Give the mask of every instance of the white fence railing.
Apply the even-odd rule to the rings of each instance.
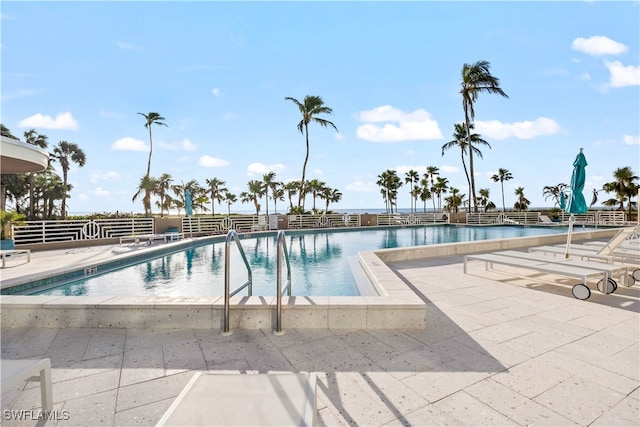
[[[511,224],[517,224],[530,225],[538,223],[540,212],[492,212],[488,213],[466,213],[466,220],[467,224],[478,225]]]
[[[117,219],[73,220],[61,220],[27,221],[25,225],[13,226],[15,244],[32,244],[102,239],[139,234],[146,234],[153,233],[154,227],[154,218],[119,218]]]
[[[449,214],[442,212],[430,212],[428,213],[414,213],[378,214],[378,225],[422,225],[442,223],[449,223]]]

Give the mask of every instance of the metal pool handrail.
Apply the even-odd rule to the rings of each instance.
[[[248,286],[248,295],[252,296],[252,271],[249,263],[242,246],[237,232],[234,230],[230,230],[227,235],[225,241],[225,253],[224,276],[224,286],[225,290],[224,303],[224,316],[223,335],[230,335],[231,333],[229,323],[229,315],[230,297],[235,295]],[[232,240],[235,241],[237,247],[247,269],[248,277],[246,282],[230,293],[230,249]]]
[[[289,258],[285,240],[285,234],[282,230],[278,232],[276,244],[277,246],[277,275],[276,279],[277,284],[276,297],[277,302],[276,321],[276,329],[273,334],[280,335],[285,334],[282,330],[282,296],[285,291],[289,297],[291,294],[291,271]],[[286,263],[287,272],[286,283],[283,289],[282,284],[282,263],[283,257]]]

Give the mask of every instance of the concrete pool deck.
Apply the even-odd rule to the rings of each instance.
[[[3,425],[154,425],[196,371],[227,373],[317,372],[319,425],[556,425],[635,426],[640,415],[640,287],[619,287],[615,294],[605,296],[595,292],[587,302],[573,299],[569,280],[510,268],[517,275],[485,270],[478,264],[465,276],[458,247],[445,245],[437,249],[444,254],[420,258],[413,254],[380,254],[390,272],[416,294],[426,309],[426,328],[288,328],[284,336],[275,336],[269,328],[235,330],[231,336],[223,336],[214,328],[167,328],[13,327],[4,321],[6,305],[2,296],[2,359],[51,358],[52,364],[54,405],[59,421],[38,424],[36,420],[9,420],[14,415],[40,406],[38,384],[17,387],[2,394]],[[37,269],[46,256],[35,253],[26,270],[33,275]],[[76,261],[88,257],[89,248],[75,253]],[[5,282],[5,268],[0,273]]]

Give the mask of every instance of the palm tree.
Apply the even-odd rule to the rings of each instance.
[[[397,193],[398,188],[402,187],[402,182],[395,170],[388,169],[379,175],[376,184],[381,187],[380,192],[385,202],[386,213],[393,213],[393,206],[396,205]]]
[[[458,208],[462,205],[465,196],[464,194],[460,194],[460,190],[454,187],[450,187],[449,190],[450,196],[445,199],[446,204],[446,208],[449,212],[456,213],[458,212]]]
[[[268,217],[269,213],[268,208],[269,193],[269,189],[272,189],[273,186],[276,181],[275,182],[276,173],[271,171],[263,175],[263,179],[265,195],[266,205],[266,214]]]
[[[429,186],[429,181],[427,178],[427,174],[424,174],[424,177],[420,181],[420,191],[419,196],[423,204],[423,212],[426,213],[426,201],[433,198],[432,192]],[[434,201],[434,212],[435,210],[435,199]]]
[[[329,203],[336,203],[340,201],[342,197],[342,193],[337,189],[330,188],[325,186],[322,189],[320,194],[321,198],[325,200],[325,204],[326,203],[324,212],[326,215],[329,211]]]
[[[543,196],[545,197],[545,201],[551,197],[554,202],[554,206],[560,205],[560,197],[562,197],[563,190],[567,187],[567,184],[561,183],[555,186],[545,186],[543,189]]]
[[[46,135],[40,134],[33,128],[24,132],[25,142],[30,144],[35,145],[41,148],[46,149],[48,145],[48,138]],[[29,172],[29,218],[32,219],[34,218],[34,206],[35,204],[33,186],[34,188],[34,172]]]
[[[259,202],[261,197],[265,194],[264,186],[261,181],[254,180],[250,180],[248,183],[249,192],[243,192],[240,194],[241,202],[244,203],[253,202],[256,210],[256,215],[259,215],[260,207],[261,206]]]
[[[435,177],[439,175],[439,168],[434,166],[428,166],[427,169],[426,173],[423,174],[423,177],[430,182],[431,185],[429,189],[430,192],[433,193],[435,192],[435,180],[434,182]],[[436,209],[435,200],[436,199],[432,197],[433,204],[433,208],[434,212]]]
[[[514,209],[516,209],[520,211],[526,211],[531,202],[525,197],[524,192],[524,188],[522,187],[517,187],[514,194],[518,196],[518,198],[514,205]]]
[[[630,166],[625,166],[627,167],[617,168],[613,173],[614,181],[603,184],[603,189],[607,194],[612,192],[616,194],[616,198],[605,201],[604,204],[608,206],[614,206],[619,202],[619,209],[624,211],[624,202],[628,200],[628,211],[631,215],[632,203],[632,198],[637,195],[639,186],[638,183],[639,177],[635,175]]]
[[[405,173],[405,183],[409,184],[411,200],[410,198],[410,211],[413,212],[415,211],[415,207],[417,200],[417,194],[414,190],[414,183],[418,183],[419,179],[419,173],[411,168],[409,171]]]
[[[303,103],[292,97],[286,97],[285,100],[289,100],[296,104],[302,116],[302,118],[297,126],[298,130],[305,135],[306,147],[306,154],[303,166],[301,182],[301,190],[304,190],[305,183],[306,170],[309,154],[309,137],[308,126],[311,121],[314,121],[324,127],[331,126],[338,132],[337,127],[330,121],[315,116],[322,114],[332,114],[333,110],[329,107],[325,106],[321,97],[308,95],[304,98]],[[302,207],[303,192],[301,192],[299,198],[299,202],[298,206]]]
[[[490,149],[491,147],[488,142],[481,138],[479,134],[472,134],[468,139],[467,134],[467,129],[463,123],[456,123],[454,126],[454,140],[448,142],[442,146],[442,156],[444,156],[445,151],[453,147],[460,147],[461,159],[469,187],[471,189],[471,179],[466,164],[465,157],[470,146],[472,152],[482,158],[482,152],[472,143],[487,145]],[[471,124],[470,129],[473,129],[475,125]],[[469,143],[470,140],[472,144]]]
[[[282,187],[282,183],[278,182],[274,182],[271,188],[272,192],[272,198],[274,202],[274,213],[278,214],[277,207],[277,201],[284,201],[285,190]]]
[[[494,182],[501,182],[502,198],[503,212],[505,212],[504,191],[504,181],[507,181],[512,179],[513,177],[509,170],[502,168],[498,169],[498,174],[494,174],[491,178]]]
[[[495,204],[491,201],[489,199],[490,190],[486,188],[484,188],[479,190],[479,193],[480,197],[478,201],[479,205],[483,207],[485,214],[489,209],[493,209],[495,208]]]
[[[435,193],[437,194],[438,198],[438,210],[442,210],[442,194],[447,192],[449,185],[448,179],[438,176],[434,185]]]
[[[133,203],[143,192],[144,194],[142,201],[145,211],[145,216],[151,216],[151,195],[156,191],[157,185],[157,179],[148,175],[144,175],[140,180],[137,191],[132,198]]]
[[[226,201],[228,208],[228,216],[230,216],[230,205],[238,201],[236,195],[231,193],[227,191],[224,195],[224,200]]]
[[[144,126],[148,129],[149,133],[150,148],[149,151],[147,170],[146,175],[150,175],[150,167],[153,148],[152,137],[152,132],[151,128],[153,124],[168,127],[164,122],[165,118],[156,112],[151,112],[147,114],[141,113],[137,113],[144,117],[146,121]]]
[[[156,181],[156,187],[153,192],[159,196],[160,200],[156,202],[156,206],[160,208],[162,218],[164,215],[164,211],[166,210],[168,214],[170,208],[173,204],[173,200],[169,194],[167,194],[171,187],[171,183],[173,180],[171,174],[163,173]]]
[[[226,183],[226,181],[219,180],[219,179],[215,177],[213,178],[205,180],[208,190],[210,194],[211,204],[211,208],[212,216],[215,216],[215,201],[218,201],[219,203],[224,200],[224,196],[227,191],[227,188],[223,187]]]
[[[63,175],[64,196],[62,201],[61,214],[63,219],[66,218],[66,208],[68,173],[72,162],[76,164],[80,167],[83,167],[86,161],[86,156],[84,152],[77,144],[64,141],[60,141],[54,149],[53,154],[55,160],[58,161],[62,169]]]
[[[464,64],[462,70],[462,79],[460,92],[462,96],[466,128],[466,135],[471,135],[471,125],[475,118],[474,104],[479,94],[485,92],[492,94],[498,94],[504,97],[508,98],[507,94],[499,87],[499,79],[491,74],[489,70],[491,64],[487,61],[481,60],[471,64]],[[469,150],[469,167],[470,171],[471,193],[474,211],[477,211],[474,171],[473,150]],[[470,140],[468,145],[472,145],[473,141]]]
[[[287,195],[289,201],[290,207],[289,211],[293,213],[293,207],[292,196],[296,194],[298,191],[299,187],[299,183],[296,181],[290,181],[285,184],[284,184],[283,188]]]
[[[316,200],[318,196],[318,195],[323,189],[326,185],[326,183],[317,179],[313,179],[308,182],[308,183],[306,187],[307,188],[309,193],[311,193],[313,200],[313,213],[316,213]]]

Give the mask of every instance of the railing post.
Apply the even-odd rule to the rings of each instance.
[[[276,335],[282,335],[285,333],[282,329],[282,293],[283,295],[282,286],[282,260],[285,260],[287,268],[287,295],[291,297],[291,272],[287,249],[286,250],[285,234],[283,230],[280,230],[277,235],[276,243],[277,247],[277,258],[276,281],[277,290],[276,291],[276,328],[273,333]]]
[[[227,336],[233,334],[230,330],[229,322],[230,308],[229,309],[230,301],[230,245],[235,231],[231,230],[227,235],[225,241],[225,249],[224,272],[224,302],[223,325],[223,330],[222,335]]]

